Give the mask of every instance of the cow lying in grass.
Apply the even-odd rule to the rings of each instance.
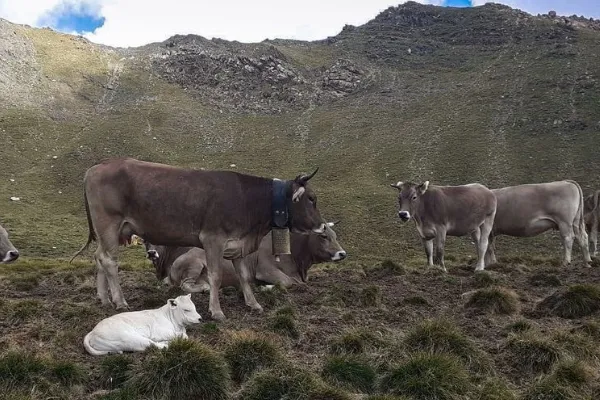
[[[272,233],[267,234],[261,241],[258,251],[250,254],[245,258],[251,277],[254,282],[266,284],[265,288],[270,289],[274,285],[279,285],[288,288],[295,284],[306,282],[308,271],[312,265],[325,262],[337,262],[346,258],[346,252],[337,241],[337,233],[332,229],[334,222],[328,222],[323,233],[311,233],[307,235],[291,233],[291,255],[282,254],[280,263],[275,261],[275,257],[272,253]],[[157,279],[161,280],[170,285],[179,286],[186,292],[208,292],[210,288],[206,266],[206,255],[204,249],[191,247],[157,246],[145,242],[148,257],[155,266]],[[240,282],[231,261],[223,259],[220,267],[222,271],[220,286],[240,288]]]
[[[107,318],[99,322],[85,337],[83,343],[86,350],[92,355],[104,355],[112,353],[121,353],[125,351],[143,351],[150,346],[154,345],[159,348],[165,348],[171,340],[177,337],[187,338],[185,326],[200,322],[202,318],[197,312],[194,304],[191,299],[191,294],[179,296],[175,299],[169,299],[165,305],[157,309],[120,313]]]

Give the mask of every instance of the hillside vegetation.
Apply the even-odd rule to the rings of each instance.
[[[586,191],[599,186],[597,145],[600,126],[600,32],[597,21],[532,16],[501,5],[489,5],[467,9],[444,8],[410,3],[386,10],[362,27],[346,26],[338,36],[315,42],[276,40],[253,44],[210,40],[188,34],[138,48],[118,49],[93,44],[82,38],[0,21],[0,131],[4,144],[0,149],[3,165],[0,187],[1,218],[24,255],[68,257],[86,238],[81,178],[87,168],[106,157],[127,156],[185,166],[237,170],[265,176],[290,177],[319,165],[320,171],[314,182],[325,217],[343,220],[339,235],[352,258],[399,258],[420,244],[412,225],[399,226],[395,214],[395,192],[387,185],[398,180],[429,180],[434,184],[457,184],[477,181],[493,186],[569,178],[577,180]]]

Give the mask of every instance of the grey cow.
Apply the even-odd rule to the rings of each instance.
[[[326,229],[317,207],[316,195],[307,184],[317,171],[310,175],[299,175],[293,180],[270,179],[228,171],[209,171],[189,169],[125,158],[107,160],[88,169],[84,178],[84,197],[89,229],[88,241],[74,257],[83,251],[94,240],[98,241],[95,259],[97,266],[97,291],[102,304],[109,305],[108,287],[118,310],[128,307],[120,286],[116,258],[119,244],[125,244],[134,234],[158,245],[201,247],[206,251],[208,279],[210,283],[209,311],[215,320],[225,319],[219,302],[220,268],[222,258],[231,259],[240,278],[246,304],[256,311],[263,311],[256,300],[249,283],[250,275],[242,258],[258,249],[261,240],[274,226],[274,208],[284,206],[284,223],[291,231],[306,234],[313,232],[322,233]]]
[[[9,238],[8,233],[5,228],[0,225],[0,263],[9,263],[15,261],[19,256],[19,252],[12,243]]]
[[[488,240],[496,211],[496,199],[492,192],[486,186],[476,183],[457,186],[439,186],[429,185],[429,181],[419,184],[398,182],[390,185],[398,190],[399,218],[404,222],[413,219],[424,245],[429,265],[439,264],[445,272],[444,249],[446,236],[460,236],[471,235],[477,246],[478,260],[476,270],[483,270],[485,266],[484,260],[488,245]],[[434,239],[436,250],[434,259]]]
[[[598,232],[600,225],[600,210],[599,206],[600,190],[594,191],[596,192],[585,197],[584,204],[584,216],[586,227],[587,232],[589,232],[590,240],[592,244],[592,248],[591,251],[593,256],[597,256],[597,248]]]
[[[308,271],[313,264],[331,261],[337,262],[346,258],[346,253],[337,240],[337,235],[333,229],[334,223],[328,223],[325,232],[321,234],[312,233],[308,235],[296,234],[291,234],[291,255],[282,255],[279,263],[272,254],[272,237],[270,233],[263,238],[258,251],[247,256],[245,260],[255,281],[273,285],[280,285],[287,288],[297,283],[306,282]],[[172,285],[179,286],[186,292],[204,292],[211,288],[207,278],[205,250],[194,247],[184,247],[156,246],[146,242],[147,257],[154,263],[157,277]],[[236,274],[232,261],[223,259],[221,269],[223,273],[221,287],[233,287],[240,288],[240,282]]]
[[[563,242],[564,250],[564,265],[570,265],[573,240],[577,238],[582,250],[585,262],[591,262],[584,220],[584,200],[581,188],[577,182],[569,180],[533,184],[526,184],[501,188],[492,190],[497,199],[497,210],[486,259],[490,263],[496,263],[496,258],[494,248],[495,236],[504,235],[519,237],[533,237],[551,229],[559,230]]]

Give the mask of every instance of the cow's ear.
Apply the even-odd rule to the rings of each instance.
[[[418,186],[418,190],[421,195],[425,193],[427,190],[429,186],[429,181],[425,181],[425,182]]]
[[[299,187],[295,189],[292,196],[292,201],[297,203],[305,192],[305,190],[306,190],[304,186],[297,186]]]
[[[168,301],[169,305],[173,308],[177,307],[177,303],[175,299],[169,299]]]

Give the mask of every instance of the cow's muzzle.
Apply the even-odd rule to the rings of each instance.
[[[14,261],[19,258],[19,254],[18,250],[15,249],[15,250],[8,251],[5,256],[2,260],[2,263],[9,263]]]
[[[344,250],[340,250],[342,251],[337,251],[331,259],[333,261],[340,261],[346,258],[347,254]]]
[[[399,211],[398,214],[399,218],[404,222],[407,222],[410,218],[410,213],[407,211]]]
[[[159,259],[159,255],[157,251],[155,250],[148,250],[147,253],[147,258],[152,261],[158,260]]]

